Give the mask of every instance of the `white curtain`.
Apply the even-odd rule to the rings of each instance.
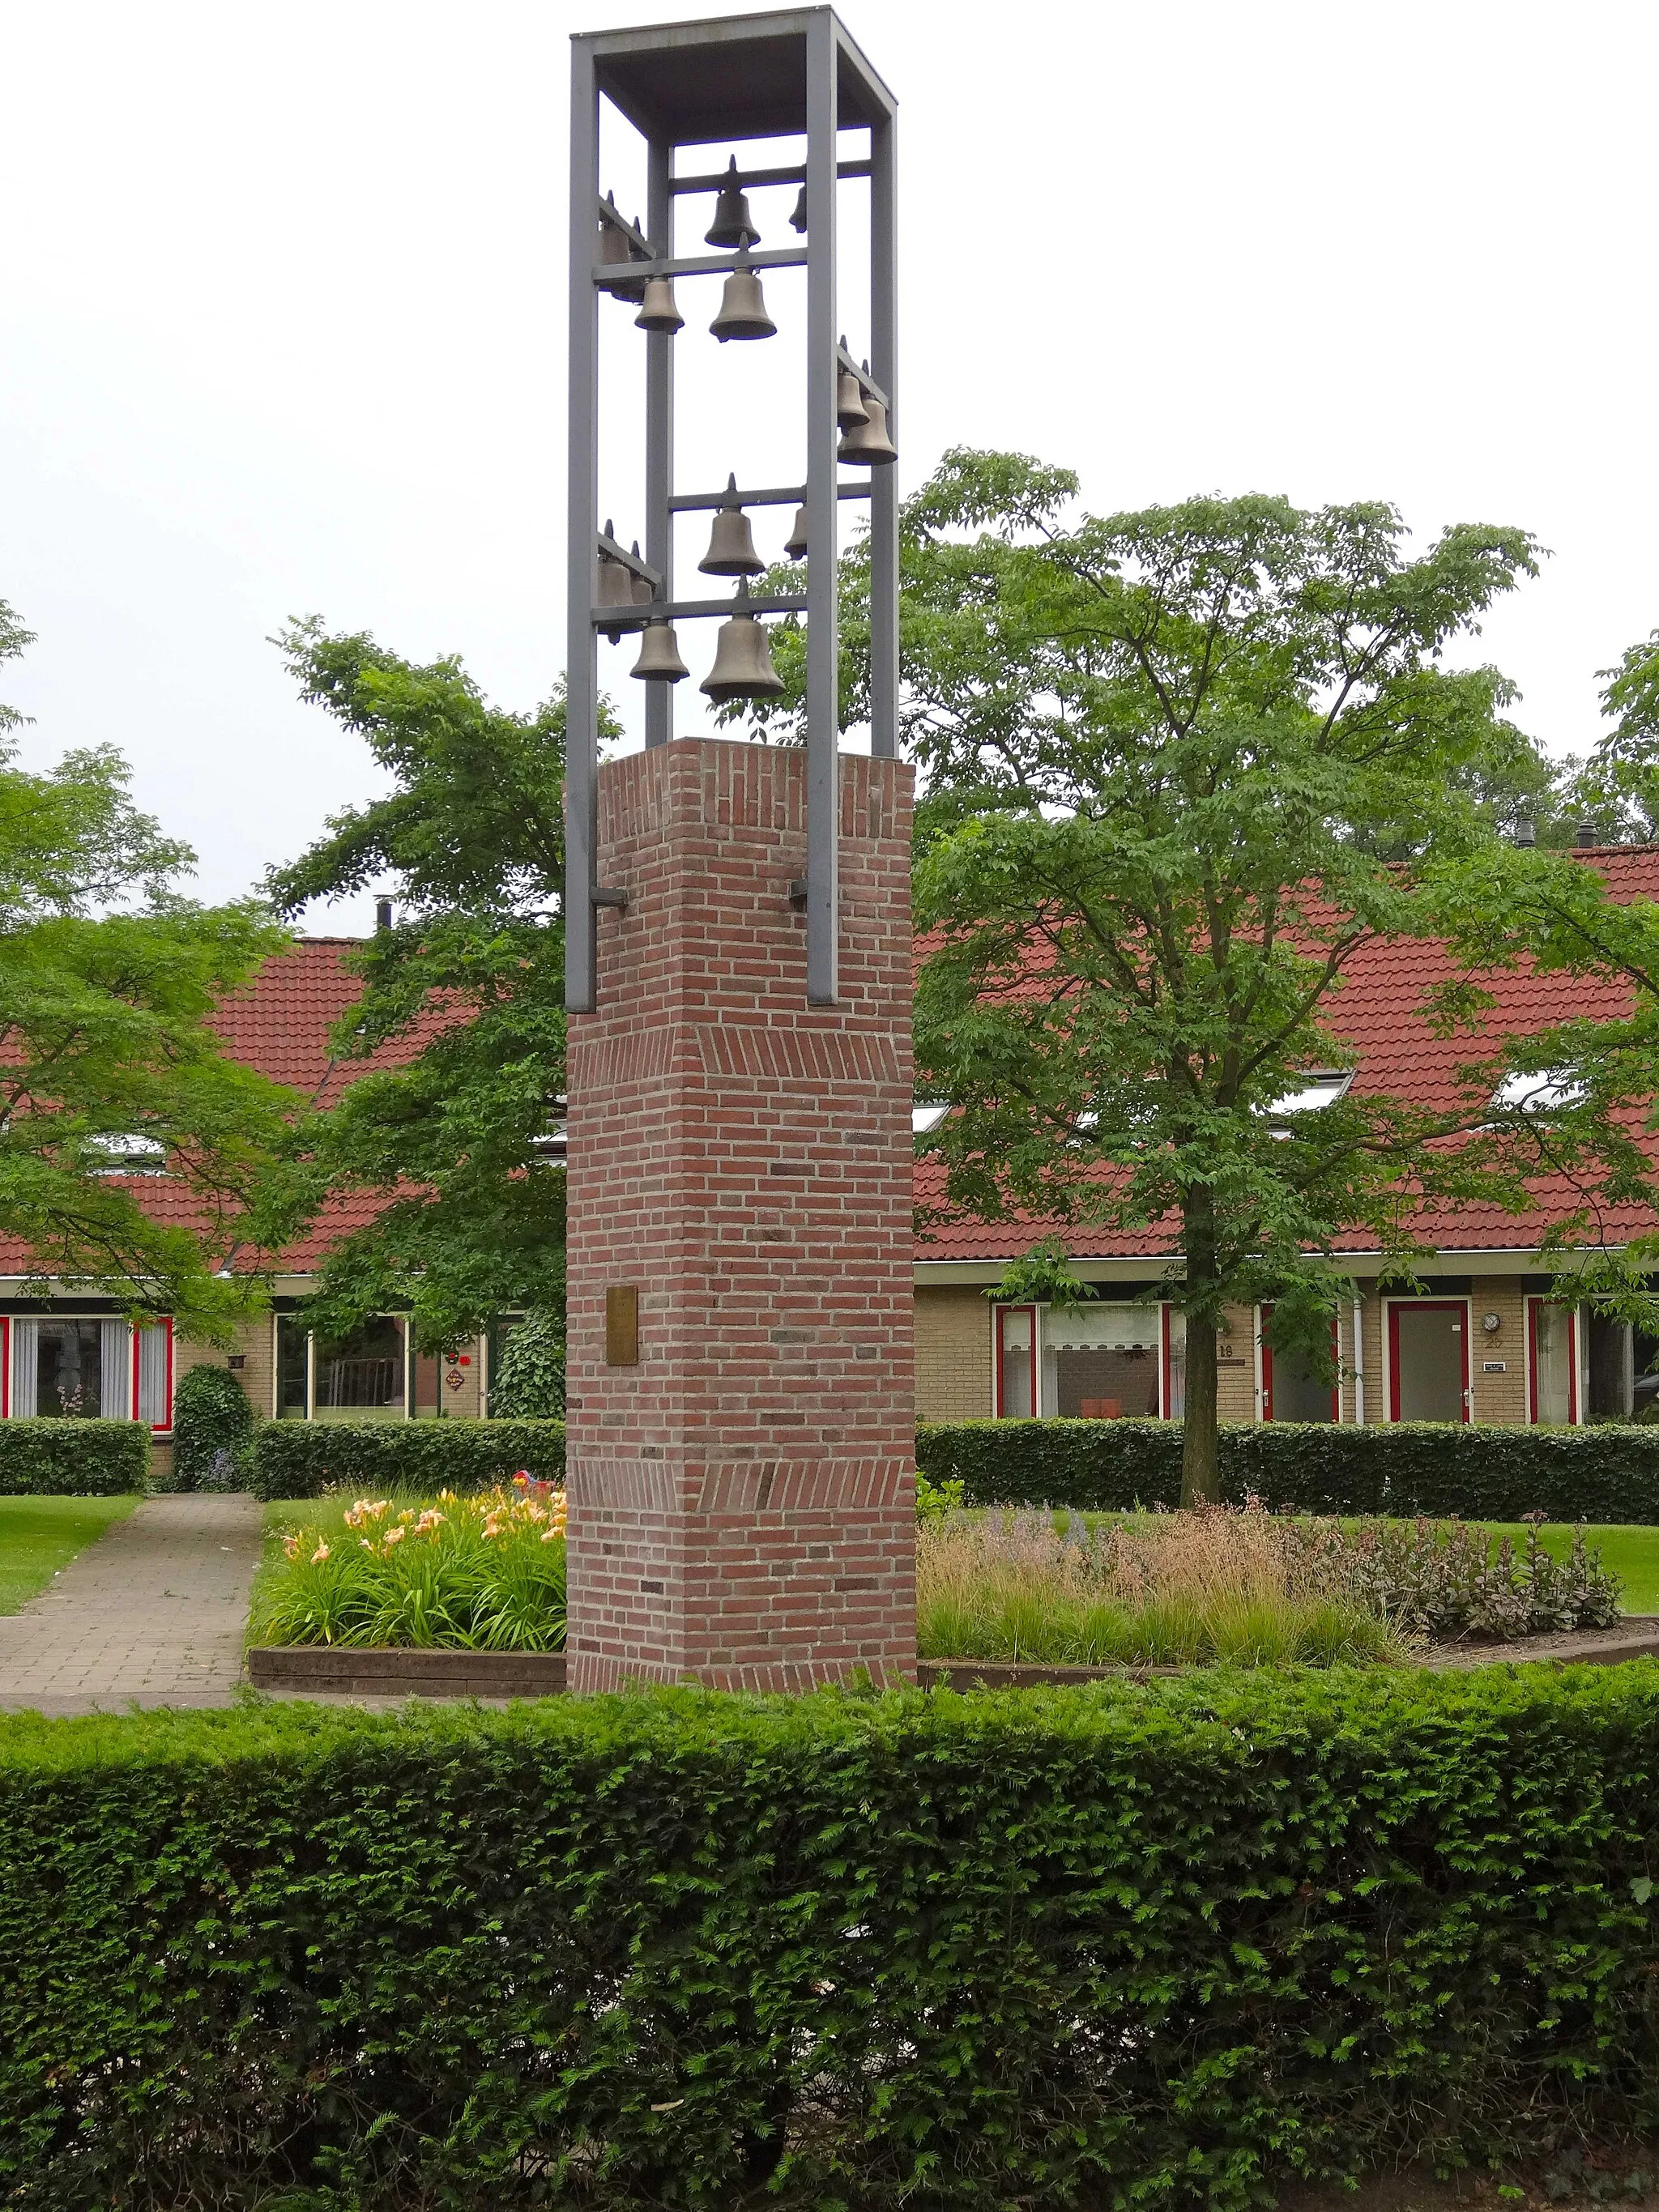
[[[37,1319],[13,1318],[10,1328],[12,1365],[10,1398],[10,1412],[13,1418],[34,1417],[38,1411],[39,1327]]]
[[[145,1326],[139,1332],[137,1419],[155,1427],[170,1425],[170,1409],[167,1401],[167,1331],[164,1326]]]
[[[100,1417],[108,1419],[129,1419],[133,1416],[131,1358],[131,1332],[130,1324],[124,1320],[105,1320],[100,1324]]]

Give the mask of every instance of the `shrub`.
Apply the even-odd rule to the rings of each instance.
[[[137,1422],[81,1419],[27,1418],[0,1422],[0,1495],[46,1495],[116,1496],[143,1492],[148,1480],[151,1437],[148,1425]]]
[[[725,1698],[691,1692],[384,1713],[271,1705],[234,1711],[0,1723],[0,2192],[18,2212],[202,2204],[499,2209],[857,2205],[865,2212],[1197,2203],[1237,2212],[1292,2179],[1338,2179],[1412,2156],[1450,2169],[1659,2118],[1650,1965],[1659,1947],[1654,1779],[1659,1770],[1659,1666],[1258,1674],[975,1697]]]
[[[253,1412],[240,1384],[227,1369],[203,1364],[185,1370],[175,1386],[173,1403],[173,1487],[178,1491],[240,1489],[246,1486],[252,1474],[249,1450],[254,1427]]]
[[[1443,1640],[1458,1636],[1505,1640],[1536,1634],[1610,1626],[1620,1616],[1620,1588],[1578,1528],[1574,1529],[1567,1559],[1559,1561],[1540,1541],[1534,1516],[1518,1558],[1509,1537],[1494,1546],[1486,1530],[1461,1522],[1372,1522],[1346,1532],[1328,1522],[1286,1522],[1287,1540],[1324,1558],[1354,1595],[1405,1627]]]
[[[315,1498],[330,1486],[380,1494],[394,1490],[434,1493],[445,1487],[464,1493],[491,1487],[520,1471],[562,1485],[565,1426],[559,1421],[476,1421],[453,1419],[347,1424],[275,1421],[260,1424],[253,1443],[252,1489],[264,1499]]]
[[[561,1492],[543,1500],[522,1485],[459,1499],[447,1492],[425,1509],[392,1512],[388,1501],[360,1501],[345,1510],[337,1523],[291,1531],[283,1540],[285,1565],[265,1587],[252,1639],[258,1643],[453,1648],[545,1651],[562,1649],[565,1632],[565,1501]]]
[[[1623,1425],[1578,1429],[1488,1428],[1423,1424],[1373,1425],[1223,1424],[1220,1457],[1224,1495],[1236,1503],[1253,1494],[1274,1505],[1316,1514],[1519,1521],[1535,1510],[1553,1521],[1659,1524],[1659,1428]],[[933,1480],[959,1479],[972,1503],[1027,1503],[1109,1510],[1176,1503],[1180,1494],[1181,1426],[1176,1422],[1044,1420],[921,1424],[917,1437],[917,1465]]]
[[[562,1418],[565,1411],[565,1329],[563,1315],[544,1309],[533,1310],[507,1334],[489,1381],[489,1407],[492,1418],[517,1419]]]

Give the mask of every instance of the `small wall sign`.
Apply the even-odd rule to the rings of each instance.
[[[1488,1360],[1482,1363],[1482,1373],[1505,1373],[1507,1370],[1507,1362],[1503,1360]]]
[[[639,1364],[638,1309],[639,1292],[637,1285],[608,1286],[605,1294],[605,1364],[609,1366],[634,1366]]]

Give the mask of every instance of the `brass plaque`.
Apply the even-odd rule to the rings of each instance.
[[[639,1292],[636,1285],[608,1286],[605,1295],[605,1362],[608,1366],[636,1366],[639,1363],[639,1334],[638,1325]]]

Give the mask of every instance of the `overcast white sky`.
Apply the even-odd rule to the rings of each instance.
[[[500,702],[531,706],[561,670],[564,170],[569,32],[709,12],[661,1],[394,0],[0,0],[0,589],[40,638],[0,694],[35,716],[24,758],[112,738],[132,761],[139,798],[198,849],[204,895],[237,894],[374,786],[365,757],[294,695],[268,635],[313,610],[419,658],[455,650]],[[1659,9],[1601,0],[1547,8],[1522,0],[1168,0],[1153,8],[1057,0],[992,8],[975,0],[846,0],[845,20],[901,100],[901,483],[913,487],[951,443],[1014,447],[1077,468],[1090,506],[1109,510],[1211,489],[1284,491],[1299,501],[1388,497],[1424,538],[1455,519],[1523,524],[1553,550],[1545,574],[1492,620],[1480,648],[1522,684],[1522,720],[1555,750],[1584,747],[1596,729],[1595,670],[1659,623],[1653,282]],[[788,455],[796,311],[777,279],[780,342],[718,349],[702,330],[716,295],[684,285],[683,483]],[[616,313],[613,470],[604,499],[633,536],[623,454],[627,329]],[[362,902],[307,918],[310,929],[365,926]],[[628,213],[643,196],[619,147],[617,194]],[[605,657],[605,681],[624,692],[627,647]],[[713,636],[681,635],[700,677]],[[756,206],[779,233],[787,198]]]

